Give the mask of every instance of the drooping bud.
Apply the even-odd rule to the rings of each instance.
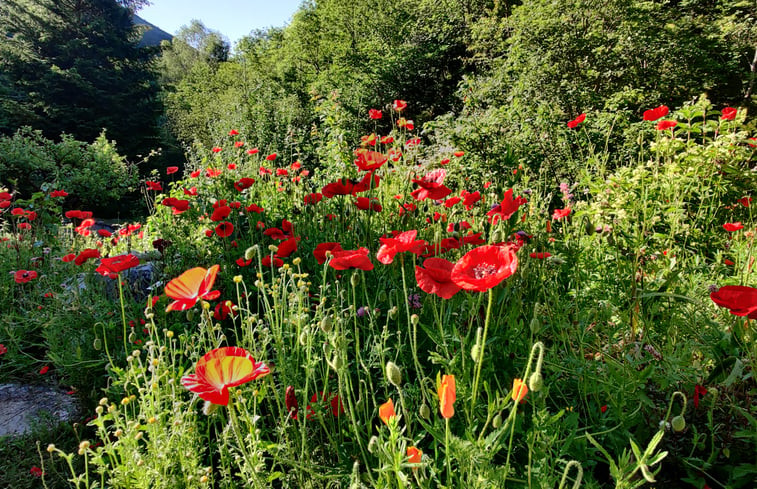
[[[685,418],[681,415],[677,415],[672,418],[671,423],[672,429],[676,432],[680,432],[684,430],[686,426]]]
[[[358,284],[359,286],[360,281],[360,277],[359,273],[356,271],[351,275],[350,280],[350,282],[352,286],[353,287],[357,287]]]
[[[102,346],[102,342],[100,338],[98,337],[96,338],[95,338],[93,342],[93,346],[94,350],[99,351],[101,350]]]
[[[500,428],[502,424],[502,418],[501,414],[497,414],[493,419],[492,424],[492,426],[496,429]]]
[[[428,405],[424,403],[425,404],[422,404],[419,410],[419,413],[422,418],[426,420],[430,420],[431,411]]]
[[[391,384],[397,387],[401,386],[402,377],[400,368],[396,364],[391,361],[388,361],[385,369],[387,378]]]
[[[325,333],[329,333],[333,328],[333,320],[330,316],[326,316],[321,320],[320,325],[321,330]]]
[[[534,392],[539,392],[543,385],[543,378],[541,372],[535,372],[530,375],[528,383],[529,389]]]
[[[244,259],[246,260],[250,260],[252,259],[257,255],[258,247],[257,245],[250,247],[245,250]]]

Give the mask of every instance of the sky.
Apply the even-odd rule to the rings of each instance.
[[[198,19],[208,28],[219,32],[227,37],[233,46],[237,40],[254,30],[270,27],[282,27],[287,24],[301,4],[302,0],[152,0],[152,5],[143,8],[137,12],[140,17],[174,36],[183,25],[188,25],[192,19]]]

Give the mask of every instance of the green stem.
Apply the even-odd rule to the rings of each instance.
[[[124,300],[122,282],[122,278],[120,273],[117,274],[119,296],[120,302],[122,323],[123,331],[123,336],[124,348],[125,356],[128,356],[128,341],[126,332],[127,330]]]
[[[477,394],[480,377],[484,355],[484,353],[490,320],[493,301],[493,293],[492,289],[489,289],[488,294],[488,303],[483,334],[481,340],[478,350],[478,356],[476,363],[474,381],[472,392],[471,409],[471,416],[473,416],[475,406],[477,398]]]

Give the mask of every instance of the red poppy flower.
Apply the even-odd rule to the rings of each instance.
[[[245,143],[242,141],[235,141],[234,143],[234,147],[236,148],[240,148],[244,146]],[[235,164],[231,164],[234,165],[234,168],[228,168],[231,169],[235,169],[236,167],[236,165]],[[230,164],[229,166],[231,166]]]
[[[377,259],[383,264],[391,264],[394,258],[397,253],[408,252],[419,254],[424,251],[426,244],[425,240],[416,240],[417,230],[410,230],[401,233],[391,238],[380,238],[381,245],[377,253]]]
[[[3,355],[7,353],[7,351],[8,351],[6,346],[2,344],[0,344],[0,355]]]
[[[489,245],[475,248],[467,253],[456,262],[451,273],[452,280],[459,286],[466,290],[483,292],[494,287],[516,272],[518,262],[517,257],[512,249],[508,246],[493,246]]]
[[[734,232],[740,230],[744,228],[743,224],[740,222],[734,222],[732,223],[727,223],[723,224],[723,228],[727,231],[730,232]]]
[[[238,130],[234,129],[231,129],[228,134],[230,136],[232,136],[239,135],[239,134]]]
[[[731,266],[736,265],[734,264],[736,263],[731,260],[726,258],[725,260],[724,258],[724,264]]]
[[[752,202],[752,198],[750,197],[742,197],[744,198],[740,198],[738,201],[741,205],[745,207],[749,207],[751,202]]]
[[[355,204],[359,209],[364,210],[371,210],[375,212],[382,212],[382,207],[377,198],[357,197]]]
[[[287,386],[285,393],[285,405],[289,414],[292,419],[297,419],[298,411],[298,403],[295,392],[294,387],[290,385],[291,386]]]
[[[100,258],[100,251],[92,248],[87,248],[89,249],[82,250],[76,257],[74,261],[76,265],[82,265],[88,260],[92,258]]]
[[[395,111],[400,112],[406,108],[407,106],[407,102],[403,100],[394,100],[393,104],[392,106]]]
[[[662,120],[657,123],[656,128],[659,131],[670,129],[672,130],[673,128],[677,126],[677,121],[671,120]]]
[[[198,170],[193,171],[190,173],[190,177],[193,178],[198,178],[201,172],[202,171],[198,169]]]
[[[733,315],[740,316],[746,316],[750,319],[757,319],[757,289],[748,286],[730,285],[722,287],[717,291],[710,294],[710,298],[719,306],[728,308]]]
[[[228,301],[217,304],[215,307],[213,316],[215,320],[222,321],[227,319],[229,315],[235,316],[234,309],[232,308],[236,307]],[[229,302],[229,304],[225,303]]]
[[[31,225],[32,224],[23,222],[24,223],[19,223],[17,226],[19,230],[29,230],[31,229]],[[87,235],[89,234],[88,232]]]
[[[0,200],[0,208],[2,209],[6,209],[11,206],[11,202],[7,200]]]
[[[734,120],[737,114],[737,108],[727,107],[722,110],[721,120]]]
[[[323,265],[327,258],[326,254],[329,252],[342,251],[341,243],[336,242],[325,242],[317,245],[313,253],[319,265]]]
[[[337,181],[330,183],[326,185],[322,188],[322,192],[323,196],[330,199],[337,195],[348,195],[352,194],[354,184],[350,180],[346,179],[341,179]]]
[[[390,144],[394,142],[394,138],[391,136],[383,136],[382,138],[381,136],[380,142],[385,145]]]
[[[222,148],[220,147],[213,147],[212,150],[213,153],[218,153],[222,151]]]
[[[218,236],[222,238],[227,238],[234,232],[234,226],[231,222],[225,221],[216,226],[215,231]]]
[[[361,269],[367,271],[372,270],[374,266],[369,257],[369,250],[364,247],[354,250],[336,250],[332,251],[333,257],[329,264],[333,268],[337,270],[345,270],[353,268]]]
[[[41,477],[44,473],[42,469],[36,466],[33,466],[30,470],[30,474],[35,477]]]
[[[298,237],[292,237],[282,242],[278,245],[278,249],[276,255],[281,258],[285,258],[288,257],[297,250],[298,247],[297,242],[301,239]]]
[[[361,136],[361,146],[375,146],[377,142],[377,137],[375,133],[371,133],[373,134]]]
[[[288,176],[288,170],[285,168],[277,168],[276,171],[276,176]]]
[[[322,392],[320,392],[321,396],[321,402],[325,403],[327,398],[330,397],[330,402],[331,412],[334,417],[337,417],[341,414],[345,412],[344,407],[338,395],[325,394]],[[310,403],[307,407],[308,414],[306,415],[306,419],[311,419],[315,414],[310,404],[316,403],[318,398],[317,394],[313,394],[310,400]]]
[[[451,418],[454,414],[454,404],[456,400],[456,390],[455,375],[443,375],[441,382],[438,389],[438,394],[441,416],[447,419]]]
[[[304,196],[304,204],[307,205],[311,205],[315,204],[319,202],[323,199],[323,195],[320,192],[316,193],[312,193]]]
[[[198,192],[197,189],[197,187],[191,187],[190,189],[184,188],[183,189],[184,194],[188,196],[196,196]]]
[[[159,182],[146,181],[145,183],[148,189],[150,190],[157,191],[163,191],[162,184]]]
[[[470,210],[474,204],[481,200],[481,195],[479,191],[476,191],[471,193],[464,190],[460,193],[463,197],[463,205],[465,206],[466,210]]]
[[[277,153],[272,153],[265,157],[265,159],[268,161],[273,161],[276,159],[277,155]]]
[[[179,167],[177,166],[169,166],[171,167],[167,167],[166,172],[167,175],[170,175],[178,172],[179,171]]]
[[[249,266],[252,262],[253,260],[251,259],[247,260],[246,261],[244,257],[239,257],[235,262],[238,266],[243,267]]]
[[[38,275],[36,271],[19,270],[14,273],[14,279],[16,283],[21,284],[27,283],[36,278]]]
[[[66,192],[62,190],[55,190],[49,195],[54,198],[61,197],[67,197],[69,194]]]
[[[139,265],[139,259],[135,256],[131,254],[126,254],[102,259],[99,266],[94,270],[104,276],[107,276],[111,278],[116,278],[117,274],[123,271]]]
[[[256,362],[250,353],[243,348],[235,347],[221,347],[213,350],[202,357],[198,362],[195,368],[195,373],[182,377],[181,382],[187,389],[198,394],[200,398],[211,403],[226,406],[229,401],[229,394],[228,389],[251,381],[270,373],[270,369],[263,362]]]
[[[489,222],[495,226],[500,219],[504,221],[508,220],[519,208],[522,205],[526,204],[527,200],[521,196],[513,198],[513,189],[508,189],[505,193],[503,199],[500,204],[499,204],[488,212]]]
[[[47,373],[49,370],[49,366],[45,365],[39,370],[39,374],[43,375]]]
[[[374,109],[370,109],[369,112],[369,117],[374,120],[378,120],[382,118],[382,113],[380,110]]]
[[[245,209],[248,212],[254,212],[259,214],[263,212],[264,212],[264,208],[260,207],[259,206],[255,204],[251,204],[250,206],[246,206]]]
[[[71,253],[62,257],[61,260],[64,262],[69,262],[73,261],[76,257],[76,254],[72,253]]]
[[[170,281],[165,288],[165,294],[169,297],[175,300],[167,307],[166,312],[175,311],[183,311],[194,306],[199,299],[210,300],[216,299],[220,296],[220,292],[211,290],[221,265],[215,265],[206,270],[200,266],[186,271],[178,277]]]
[[[695,387],[693,399],[694,405],[696,410],[699,406],[700,396],[704,396],[707,392],[706,388],[696,383]]]
[[[552,218],[554,220],[558,220],[562,219],[566,217],[571,213],[571,209],[569,208],[565,208],[563,209],[555,209],[553,213]]]
[[[352,195],[354,196],[358,193],[367,191],[371,189],[375,189],[379,187],[380,177],[373,172],[369,172],[359,181],[353,184],[352,189]]]
[[[459,158],[463,156],[464,156],[465,152],[463,151],[455,151],[453,154],[454,156]]]
[[[435,294],[444,299],[448,299],[454,296],[462,288],[452,281],[451,274],[454,264],[442,258],[428,258],[423,263],[423,268],[416,265],[415,275],[418,286],[425,292],[429,294]]]
[[[274,267],[279,269],[285,263],[279,257],[275,256],[272,259],[271,255],[266,255],[261,261],[262,266],[266,268]]]
[[[243,177],[234,184],[235,189],[240,192],[252,186],[255,182],[256,181],[252,178]]]
[[[421,179],[413,179],[412,182],[417,184],[420,187],[410,194],[417,200],[424,200],[428,198],[435,200],[439,200],[448,196],[451,192],[451,190],[443,184],[445,178],[447,173],[445,169],[437,169],[428,173]]]
[[[661,118],[665,116],[669,113],[669,109],[666,105],[662,105],[656,108],[647,110],[643,113],[643,121],[656,121]]]
[[[580,124],[584,122],[586,117],[586,113],[582,113],[577,117],[573,120],[569,121],[567,124],[568,128],[573,129],[577,127]]]
[[[221,205],[216,207],[210,217],[211,221],[216,222],[222,221],[229,216],[231,212],[231,208],[226,205]]]
[[[259,150],[258,148],[254,148],[247,150],[247,154],[252,155],[256,154],[260,151]]]
[[[533,252],[529,254],[530,257],[536,259],[545,259],[551,256],[553,256],[548,252]]]
[[[210,178],[214,178],[222,174],[222,169],[207,168],[205,171],[205,175]]]
[[[357,152],[357,158],[354,162],[357,167],[362,171],[372,171],[382,166],[388,161],[388,157],[381,153],[374,151],[365,150]]]

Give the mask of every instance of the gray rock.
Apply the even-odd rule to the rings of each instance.
[[[74,398],[53,387],[42,385],[0,384],[0,437],[9,435],[20,436],[31,432],[42,422],[55,423],[72,421],[77,415],[78,409]]]

